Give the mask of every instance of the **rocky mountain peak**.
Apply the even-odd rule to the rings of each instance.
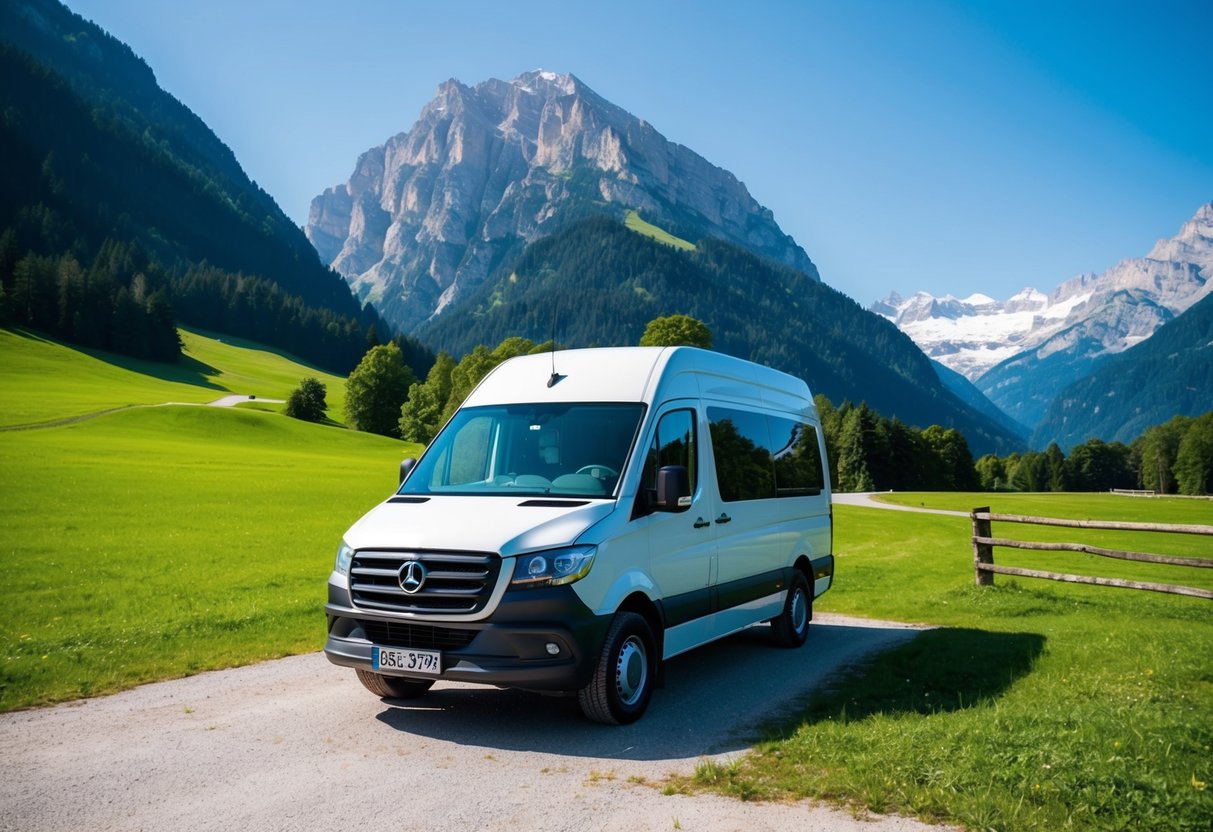
[[[374,303],[391,322],[410,330],[467,293],[531,241],[557,229],[568,219],[601,212],[623,219],[630,211],[691,241],[709,236],[724,239],[817,279],[816,269],[805,253],[735,176],[661,135],[654,127],[599,96],[576,76],[537,69],[507,81],[491,79],[470,87],[453,78],[442,83],[411,129],[362,154],[348,182],[332,187],[313,200],[306,231],[322,258],[345,277],[362,299]]]
[[[1147,259],[1196,263],[1209,272],[1205,277],[1213,277],[1213,203],[1207,203],[1198,210],[1191,220],[1184,224],[1177,235],[1169,239],[1159,240],[1147,256]]]

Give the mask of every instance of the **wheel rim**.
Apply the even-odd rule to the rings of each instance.
[[[792,598],[791,615],[791,621],[794,631],[799,634],[807,627],[808,618],[807,603],[806,594],[803,589],[797,588]]]
[[[646,687],[648,670],[647,654],[643,643],[638,636],[631,636],[621,645],[618,655],[616,678],[616,689],[621,703],[626,706],[633,706],[639,701]]]

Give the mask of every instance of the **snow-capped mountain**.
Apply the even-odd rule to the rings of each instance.
[[[905,300],[895,292],[869,308],[891,320],[917,343],[927,355],[975,382],[989,369],[1046,339],[1059,329],[1077,305],[1090,298],[1089,292],[1066,298],[1055,298],[1032,288],[1026,288],[1002,302],[978,292],[960,300],[950,295],[938,298],[921,291]]]
[[[1101,274],[1083,274],[1069,279],[1047,294],[1029,288],[1002,302],[978,293],[963,299],[939,298],[920,292],[906,300],[894,294],[870,308],[893,321],[931,357],[967,377],[1004,412],[1025,425],[1036,426],[1054,397],[1071,383],[1092,373],[1103,358],[1135,346],[1213,291],[1213,203],[1204,204],[1173,238],[1158,241],[1145,257],[1124,260]]]

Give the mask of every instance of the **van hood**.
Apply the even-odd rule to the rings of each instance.
[[[346,533],[345,540],[353,549],[432,549],[495,552],[508,556],[571,544],[585,531],[615,510],[615,501],[548,500],[539,498],[431,496],[427,498],[407,498],[410,502],[392,502],[393,498],[368,512]]]

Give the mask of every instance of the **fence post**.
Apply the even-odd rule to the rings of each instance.
[[[989,544],[976,542],[979,537],[988,538],[992,536],[992,528],[990,519],[978,519],[977,513],[990,513],[990,507],[980,507],[972,509],[970,516],[972,523],[974,561],[975,569],[975,581],[977,586],[994,585],[994,573],[979,569],[980,564],[993,564],[993,546]]]

